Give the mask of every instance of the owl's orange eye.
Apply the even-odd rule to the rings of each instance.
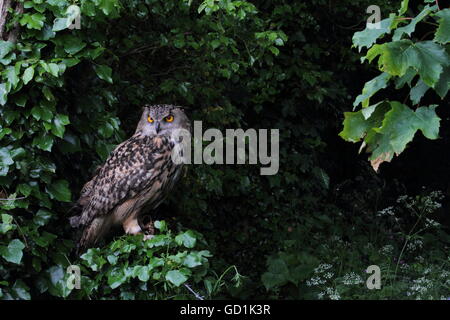
[[[166,117],[165,120],[167,122],[173,122],[174,118],[172,115],[170,115]]]
[[[147,119],[149,123],[153,123],[155,121],[149,116],[148,115],[148,119]]]

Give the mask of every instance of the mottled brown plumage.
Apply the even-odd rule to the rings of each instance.
[[[78,245],[79,251],[91,246],[108,233],[113,225],[122,225],[126,233],[135,234],[146,231],[141,221],[144,206],[151,209],[157,208],[166,197],[174,186],[180,176],[181,166],[172,161],[172,152],[176,144],[181,142],[173,136],[174,130],[183,129],[190,131],[190,124],[188,118],[180,107],[168,105],[159,105],[155,106],[146,106],[139,122],[135,133],[132,137],[118,145],[108,158],[103,166],[97,169],[92,179],[84,185],[76,206],[80,209],[81,214],[70,219],[71,225],[83,229]]]

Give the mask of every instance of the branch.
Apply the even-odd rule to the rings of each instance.
[[[4,36],[4,30],[6,22],[6,19],[8,14],[8,10],[11,6],[11,0],[0,0],[0,40],[3,40]]]
[[[204,298],[194,291],[188,284],[184,284],[185,287],[199,300],[204,300]]]
[[[12,31],[10,32],[8,37],[8,41],[15,43],[19,34],[20,26],[17,20],[14,24]],[[15,10],[15,14],[17,15],[21,15],[24,11],[24,7],[23,2],[20,2],[16,4]]]

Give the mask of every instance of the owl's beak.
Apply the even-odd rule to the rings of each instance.
[[[156,125],[156,133],[159,133],[160,131],[160,122],[157,122]]]

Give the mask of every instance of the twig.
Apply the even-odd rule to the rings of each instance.
[[[12,201],[25,199],[28,197],[21,197],[17,198],[0,198],[0,201]]]
[[[188,284],[184,284],[185,287],[199,300],[204,300],[204,298],[193,290]]]

